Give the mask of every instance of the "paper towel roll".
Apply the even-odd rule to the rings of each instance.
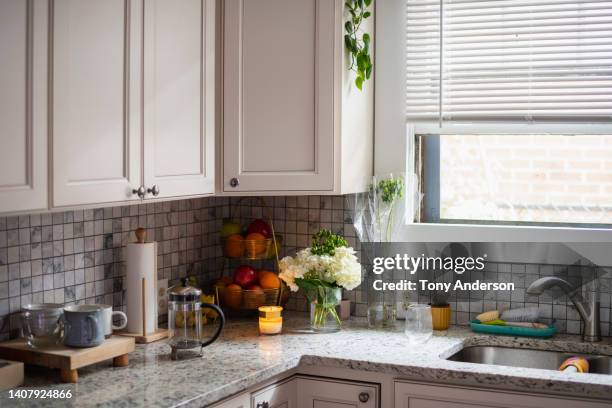
[[[127,330],[131,333],[142,333],[143,327],[143,323],[142,278],[145,278],[145,313],[146,317],[145,328],[146,334],[151,334],[157,330],[157,295],[156,291],[157,275],[157,242],[152,242],[148,243],[127,243],[127,276],[126,299],[128,321]]]

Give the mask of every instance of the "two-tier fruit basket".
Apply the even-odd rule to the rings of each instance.
[[[276,234],[271,218],[252,218],[247,216],[241,217],[239,210],[246,200],[255,200],[263,209],[264,203],[260,198],[244,197],[236,202],[230,212],[230,218],[225,219],[219,233],[224,261],[223,269],[224,275],[214,283],[215,296],[219,305],[231,315],[250,315],[256,313],[259,306],[279,305],[287,301],[289,292],[277,274],[282,237]]]

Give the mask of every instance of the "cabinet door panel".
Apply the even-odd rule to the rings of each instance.
[[[269,408],[297,408],[296,389],[296,380],[292,379],[279,384],[275,384],[260,391],[253,393],[251,403],[251,407],[255,408],[259,408],[266,406]]]
[[[374,408],[378,407],[378,387],[366,384],[336,380],[319,380],[303,378],[298,378],[297,390],[298,396],[298,408]],[[363,402],[359,400],[360,394],[367,394],[367,401]]]
[[[334,177],[334,66],[335,2],[324,0],[228,0],[225,5],[224,102],[223,191],[325,191],[333,189]],[[239,179],[239,186],[232,188],[229,181],[234,177]]]
[[[0,65],[2,69],[0,82],[0,212],[40,209],[47,207],[47,179],[46,175],[47,157],[47,61],[48,4],[46,0],[34,0],[24,1],[0,0]]]
[[[500,408],[495,406],[487,405],[483,405],[477,404],[471,405],[467,405],[463,402],[456,402],[442,401],[434,399],[424,399],[416,397],[414,398],[410,398],[407,404],[407,407],[412,408],[464,408],[470,406],[481,408]]]
[[[229,399],[214,405],[210,408],[251,408],[250,400],[250,396],[248,392],[243,394],[242,394]]]
[[[466,407],[489,408],[573,408],[579,406],[583,408],[602,408],[610,406],[609,402],[603,402],[583,400],[560,396],[537,395],[522,393],[466,388],[454,386],[429,385],[399,381],[395,383],[395,408],[457,408]]]
[[[214,20],[215,15],[214,0],[146,0],[144,7],[144,177],[147,188],[157,183],[162,197],[213,193],[214,189]]]
[[[55,0],[53,14],[53,169],[54,189],[53,204],[57,206],[120,201],[136,197],[130,191],[140,185],[140,96],[140,65],[139,50],[140,26],[139,0]]]

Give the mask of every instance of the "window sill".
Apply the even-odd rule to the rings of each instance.
[[[532,242],[561,243],[612,242],[612,229],[553,227],[525,226],[454,224],[414,223],[405,225],[400,234],[401,240],[405,242]]]
[[[527,263],[569,265],[584,265],[584,261],[576,261],[580,259],[585,259],[594,264],[602,266],[612,266],[612,252],[609,244],[612,240],[612,231],[603,229],[522,226],[473,225],[467,224],[438,224],[416,223],[406,224],[400,233],[400,241],[407,242],[432,243],[469,242],[482,244],[477,246],[481,252],[489,254],[488,260],[492,262]]]

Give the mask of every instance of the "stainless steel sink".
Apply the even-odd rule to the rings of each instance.
[[[558,370],[559,367],[567,358],[578,355],[584,357],[589,361],[590,369],[589,373],[608,374],[612,374],[612,357],[608,356],[591,354],[581,354],[549,351],[526,349],[511,348],[492,346],[471,346],[465,348],[448,358],[448,360],[473,363],[519,367]]]

